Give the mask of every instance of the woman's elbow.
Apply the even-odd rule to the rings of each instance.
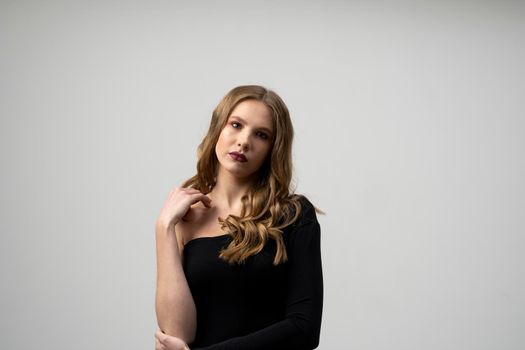
[[[317,348],[320,342],[320,324],[313,322],[309,322],[295,320],[294,324],[298,332],[296,336],[297,338],[298,348],[306,350],[309,350]]]
[[[314,349],[318,347],[320,340],[320,336],[319,332],[312,332],[310,335],[304,338],[305,340],[305,345],[306,345],[305,349]]]

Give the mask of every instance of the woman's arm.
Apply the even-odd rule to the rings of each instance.
[[[285,318],[267,327],[246,335],[232,338],[212,345],[190,349],[195,350],[266,350],[270,349],[305,350],[314,349],[319,345],[323,300],[323,275],[322,275],[320,226],[315,215],[315,210],[312,204],[307,201],[306,205],[303,210],[302,219],[290,234],[287,246],[288,260],[288,293],[286,303]],[[179,350],[181,347],[165,347],[169,350]],[[166,337],[172,339],[177,344],[177,339]]]
[[[196,331],[196,308],[182,267],[181,254],[179,251],[179,244],[174,225],[166,226],[159,222],[156,225],[157,278],[156,301],[156,309],[157,321],[160,328],[165,334],[175,336],[183,340],[187,343],[191,343],[194,339]]]
[[[156,223],[157,280],[156,301],[156,312],[158,325],[165,334],[175,336],[189,343],[194,340],[196,332],[196,310],[193,298],[182,267],[182,238],[176,234],[175,227],[179,221],[191,214],[191,205],[200,201],[207,207],[211,207],[211,199],[197,189],[177,187],[170,191]]]
[[[311,222],[299,227],[288,249],[289,261],[289,292],[287,300],[286,315],[284,320],[247,335],[233,338],[208,346],[190,349],[194,350],[275,350],[281,349],[292,350],[307,350],[314,349],[319,345],[323,298],[323,283],[320,248],[320,225],[316,222]],[[166,346],[165,350],[178,350],[183,348],[178,346]],[[167,345],[169,340],[173,340],[173,344],[178,344],[175,337],[164,337]]]

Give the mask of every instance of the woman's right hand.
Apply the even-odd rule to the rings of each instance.
[[[156,343],[155,350],[191,350],[187,344],[182,339],[164,334],[160,329],[155,334]]]
[[[182,218],[186,216],[191,210],[191,205],[200,201],[207,207],[211,207],[211,199],[206,195],[196,189],[192,188],[176,187],[170,191],[157,220],[157,225],[160,225],[165,228],[171,228]]]

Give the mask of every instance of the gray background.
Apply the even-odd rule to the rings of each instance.
[[[263,84],[280,94],[289,107],[296,132],[294,151],[297,189],[328,214],[318,216],[322,227],[325,301],[320,349],[522,349],[525,345],[524,235],[525,199],[524,114],[525,70],[525,7],[520,2],[410,1],[256,1],[142,1],[14,1],[0,2],[0,77],[1,249],[0,349],[153,349],[156,324],[154,309],[155,271],[154,221],[170,189],[195,173],[196,147],[206,132],[212,110],[226,92],[237,84]]]

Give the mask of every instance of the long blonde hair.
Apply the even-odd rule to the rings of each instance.
[[[288,109],[283,101],[275,92],[258,85],[246,85],[233,88],[222,99],[213,112],[208,132],[198,147],[197,152],[198,159],[197,166],[197,174],[185,181],[181,187],[192,187],[204,193],[209,193],[215,185],[219,164],[215,151],[215,147],[220,134],[230,115],[237,105],[243,101],[251,99],[263,102],[271,112],[275,134],[272,147],[267,157],[258,171],[258,178],[254,185],[241,199],[241,216],[229,215],[226,219],[218,218],[222,229],[230,233],[233,239],[229,245],[221,251],[219,257],[231,264],[236,263],[243,263],[247,258],[260,252],[270,238],[275,240],[277,249],[273,263],[275,265],[287,261],[287,254],[282,235],[282,229],[296,221],[301,211],[300,195],[294,194],[295,190],[292,186],[292,145],[294,132]],[[319,208],[315,210],[322,213]]]

